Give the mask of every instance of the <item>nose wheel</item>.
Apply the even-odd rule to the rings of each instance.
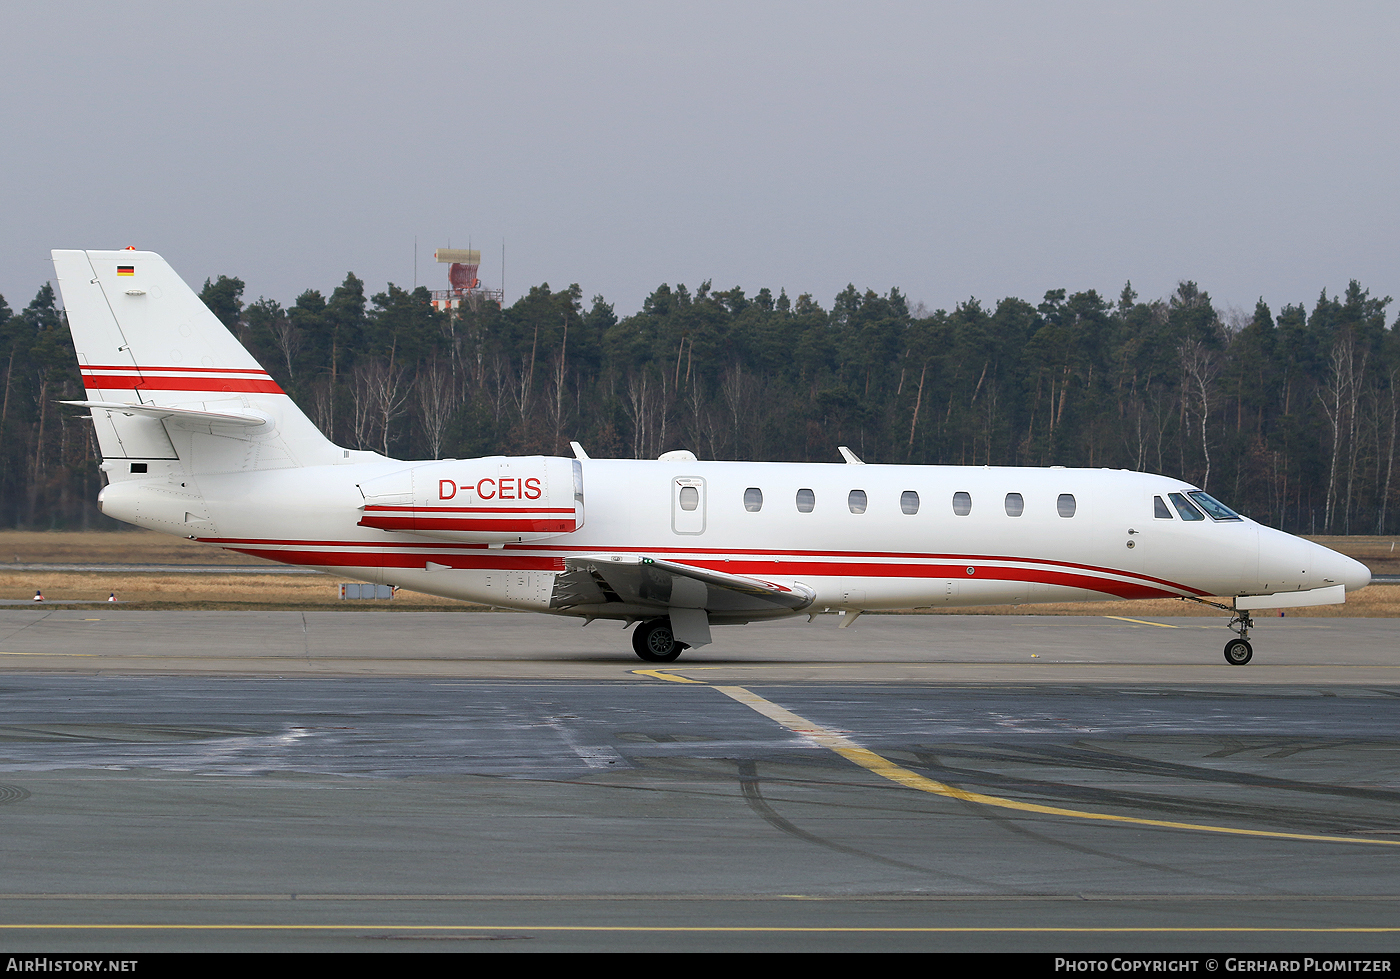
[[[1238,635],[1224,646],[1224,657],[1227,663],[1233,666],[1244,666],[1251,661],[1253,654],[1252,646],[1248,640],[1249,630],[1255,626],[1249,611],[1235,608],[1201,598],[1187,597],[1185,600],[1227,611],[1231,611],[1234,615],[1227,626]]]
[[[1248,664],[1252,658],[1253,653],[1251,644],[1245,638],[1234,638],[1226,644],[1224,650],[1224,658],[1230,665],[1241,666]]]
[[[1236,610],[1235,615],[1228,627],[1237,633],[1237,638],[1233,639],[1227,643],[1224,649],[1224,657],[1229,665],[1240,666],[1248,664],[1252,658],[1253,653],[1251,644],[1248,640],[1248,633],[1254,624],[1247,610]]]

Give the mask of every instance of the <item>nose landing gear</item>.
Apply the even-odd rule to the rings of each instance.
[[[1253,621],[1247,610],[1236,610],[1235,615],[1228,627],[1237,633],[1238,637],[1228,642],[1224,649],[1224,656],[1228,664],[1242,666],[1248,664],[1252,658],[1252,646],[1248,640],[1249,629],[1253,627]]]
[[[1251,661],[1253,654],[1252,646],[1248,639],[1249,631],[1255,625],[1249,611],[1235,608],[1200,598],[1183,596],[1183,600],[1191,601],[1223,610],[1232,612],[1233,616],[1228,625],[1231,630],[1237,633],[1237,637],[1229,641],[1224,648],[1224,658],[1231,666],[1244,666]]]

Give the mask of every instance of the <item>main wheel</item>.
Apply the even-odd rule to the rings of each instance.
[[[1224,649],[1224,656],[1227,662],[1232,665],[1241,666],[1248,664],[1252,657],[1252,645],[1246,640],[1239,637],[1228,642]]]
[[[634,650],[641,659],[650,662],[670,662],[676,660],[683,649],[688,648],[686,644],[676,641],[673,634],[669,618],[657,618],[638,624],[633,632],[632,639]]]

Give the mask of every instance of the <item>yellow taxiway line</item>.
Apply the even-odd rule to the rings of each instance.
[[[1071,809],[1028,802],[964,790],[932,779],[905,768],[862,746],[848,737],[820,726],[742,687],[714,685],[715,690],[748,707],[793,732],[805,736],[855,764],[900,785],[935,795],[990,807],[1040,814],[1131,825],[1228,835],[1315,842],[1362,844],[1376,846],[1400,846],[1400,840],[1382,840],[1353,837],[1294,833],[1152,819]],[[668,674],[664,679],[676,679]]]
[[[680,676],[673,675],[665,672],[659,669],[641,669],[630,671],[635,674],[641,675],[663,680],[683,683],[700,684],[705,685],[703,681],[695,680]]]
[[[68,652],[16,652],[0,651],[0,656],[33,657],[60,657],[93,658],[104,654],[88,654]]]

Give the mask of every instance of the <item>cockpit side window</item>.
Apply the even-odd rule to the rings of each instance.
[[[1184,521],[1200,521],[1205,519],[1204,515],[1181,493],[1169,493],[1169,499]]]
[[[1159,519],[1173,519],[1171,512],[1163,500],[1161,496],[1154,496],[1154,518]]]
[[[1227,506],[1221,503],[1203,491],[1192,491],[1187,495],[1215,521],[1238,521],[1242,519],[1240,515]]]

